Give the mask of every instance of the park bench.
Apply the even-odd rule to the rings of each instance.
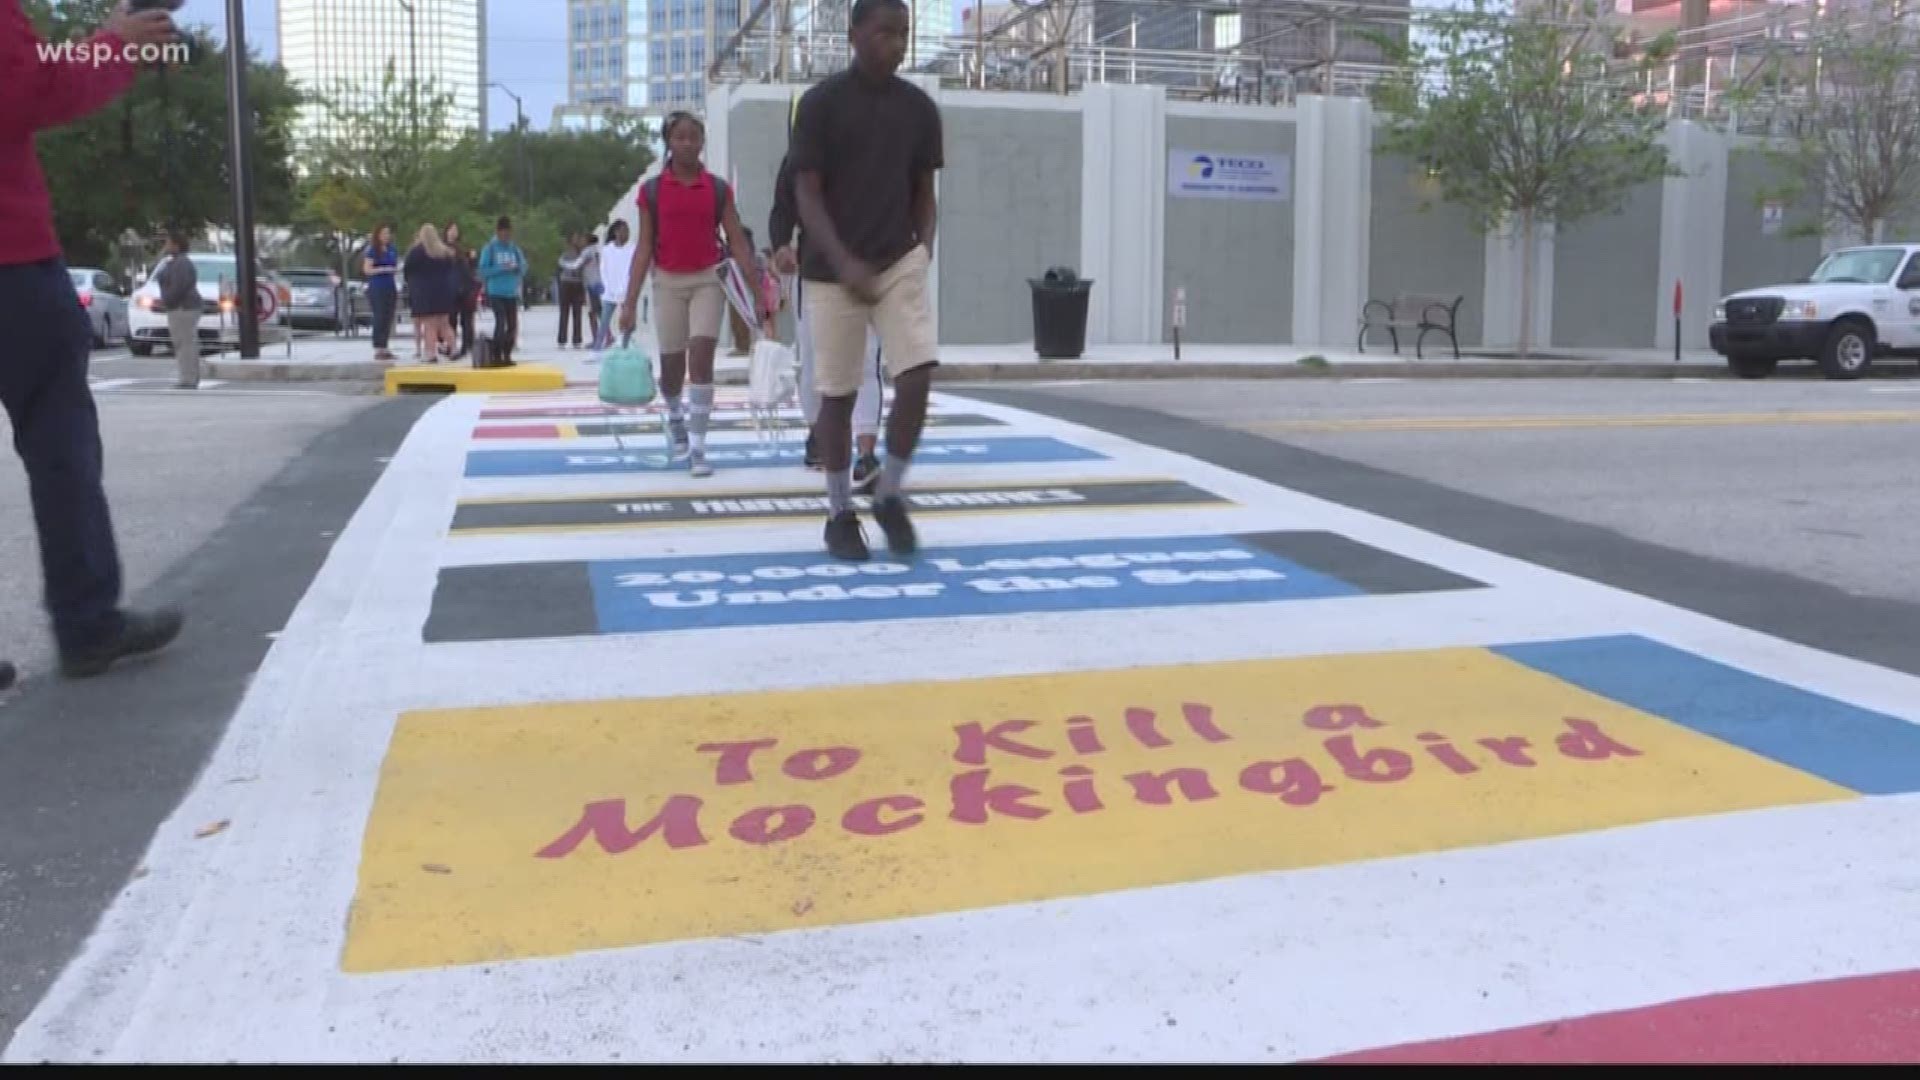
[[[1359,351],[1364,353],[1367,332],[1371,330],[1384,330],[1389,334],[1396,356],[1399,349],[1398,330],[1416,330],[1416,356],[1423,359],[1422,347],[1425,335],[1430,332],[1440,332],[1448,337],[1456,360],[1460,359],[1456,330],[1457,315],[1465,296],[1402,293],[1396,296],[1391,303],[1371,299],[1363,308],[1359,338]]]

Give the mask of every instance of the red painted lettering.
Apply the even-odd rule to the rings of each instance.
[[[1083,814],[1100,810],[1104,807],[1095,790],[1093,781],[1094,771],[1086,766],[1076,765],[1059,770],[1062,776],[1069,778],[1069,782],[1063,786],[1063,795],[1068,805],[1074,812]]]
[[[1425,747],[1429,754],[1457,774],[1464,775],[1479,771],[1478,767],[1450,744],[1445,741],[1445,737],[1437,733],[1427,732],[1417,736],[1421,741],[1431,744]]]
[[[771,738],[744,742],[702,744],[696,748],[699,753],[718,753],[720,757],[716,767],[716,782],[723,785],[751,782],[753,778],[750,766],[750,758],[756,751],[773,747],[778,740]]]
[[[861,758],[861,751],[852,747],[833,747],[801,750],[789,756],[783,765],[783,771],[792,778],[804,780],[824,780],[843,774],[852,769]]]
[[[1307,710],[1303,717],[1303,723],[1310,728],[1323,731],[1343,731],[1355,728],[1376,729],[1384,726],[1381,721],[1371,717],[1362,706],[1348,704],[1318,706]]]
[[[1343,735],[1325,740],[1323,744],[1348,777],[1370,783],[1400,782],[1412,773],[1412,756],[1402,751],[1382,748],[1361,752],[1356,748],[1353,736]]]
[[[984,729],[980,722],[971,722],[955,727],[959,740],[954,759],[962,764],[985,765],[989,748],[1024,758],[1041,760],[1052,757],[1054,751],[1024,744],[1013,740],[1009,735],[1025,731],[1035,726],[1035,720],[1016,719],[999,722],[990,729]]]
[[[1098,734],[1094,727],[1095,720],[1089,716],[1074,716],[1067,720],[1068,737],[1069,743],[1075,752],[1082,754],[1089,754],[1101,752],[1105,749],[1098,738]]]
[[[1252,764],[1242,771],[1239,781],[1243,789],[1253,793],[1277,796],[1284,803],[1295,806],[1310,806],[1317,802],[1323,793],[1335,789],[1333,785],[1326,784],[1315,769],[1302,759],[1294,758],[1283,762],[1263,761]]]
[[[842,824],[847,831],[863,836],[874,837],[887,835],[905,830],[921,823],[925,815],[919,812],[925,803],[917,797],[906,795],[892,795],[866,800],[849,808],[843,817]],[[891,821],[883,821],[879,815],[884,808],[908,815]]]
[[[1556,745],[1565,756],[1581,760],[1601,760],[1612,756],[1631,757],[1640,756],[1641,752],[1617,741],[1606,735],[1595,721],[1575,718],[1565,718],[1564,722],[1572,731],[1557,736]]]
[[[1015,784],[988,786],[990,770],[981,769],[955,775],[950,784],[952,807],[950,815],[953,820],[968,824],[984,824],[995,814],[1035,821],[1052,812],[1044,807],[1028,805],[1021,800],[1039,795],[1034,789]]]
[[[1230,741],[1230,737],[1215,724],[1211,707],[1203,704],[1187,703],[1182,706],[1184,716],[1190,728],[1205,741],[1216,743]]]
[[[1526,753],[1530,741],[1522,737],[1511,737],[1499,738],[1491,737],[1477,740],[1480,745],[1491,751],[1505,764],[1521,767],[1532,767],[1536,764]]]
[[[728,830],[733,837],[746,843],[765,845],[792,839],[804,834],[815,822],[815,812],[806,805],[795,804],[783,806],[757,808],[740,815]]]
[[[1171,787],[1177,784],[1184,800],[1191,803],[1216,798],[1217,794],[1206,771],[1196,768],[1176,768],[1161,773],[1141,772],[1128,775],[1126,779],[1133,787],[1137,801],[1149,805],[1163,806],[1172,804]]]
[[[587,804],[579,821],[563,835],[536,853],[540,859],[557,859],[569,856],[590,836],[606,854],[617,855],[628,851],[657,833],[664,833],[665,844],[672,850],[703,845],[707,842],[699,827],[698,816],[703,804],[700,798],[689,795],[676,795],[668,799],[661,811],[637,829],[629,829],[626,824],[626,803],[624,799],[606,800]]]
[[[1125,713],[1125,718],[1128,729],[1142,746],[1151,749],[1164,748],[1173,744],[1158,731],[1155,726],[1157,716],[1152,710],[1141,708],[1128,708]]]

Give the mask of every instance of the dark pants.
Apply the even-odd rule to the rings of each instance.
[[[372,343],[376,351],[387,349],[397,307],[397,292],[387,289],[368,289],[368,295],[373,316]]]
[[[488,300],[495,322],[492,351],[495,357],[502,362],[509,361],[517,343],[518,327],[518,302],[512,298],[489,296]]]
[[[572,326],[572,344],[579,347],[583,342],[583,321],[586,292],[583,282],[559,282],[558,298],[560,317],[557,344],[567,345],[569,320]]]
[[[475,334],[476,308],[470,303],[461,303],[450,317],[458,327],[460,335],[459,355],[468,355],[471,351]]]
[[[62,651],[87,650],[120,632],[121,567],[102,479],[103,457],[96,407],[87,382],[91,329],[62,260],[56,258],[36,263],[0,267],[0,397],[14,429],[14,445],[27,470],[45,586],[44,598]]]

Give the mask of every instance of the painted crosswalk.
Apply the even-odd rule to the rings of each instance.
[[[85,950],[7,1050],[8,1060],[1105,1060],[1477,1059],[1543,1043],[1545,1029],[1642,1032],[1646,1011],[1700,999],[1730,1017],[1764,989],[1920,970],[1910,866],[1920,857],[1920,680],[1801,647],[1345,508],[1125,437],[993,404],[943,399],[908,486],[924,549],[846,564],[823,553],[821,479],[740,426],[715,433],[722,474],[698,479],[664,453],[651,415],[608,416],[587,396],[444,400],[427,413],[362,508],[262,668],[224,746]],[[635,427],[639,450],[601,445],[616,423]],[[1739,1024],[1725,1019],[1712,1037],[1737,1050]]]

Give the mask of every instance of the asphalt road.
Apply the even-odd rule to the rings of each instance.
[[[106,453],[107,485],[121,550],[127,596],[136,597],[172,565],[194,552],[239,508],[319,434],[341,424],[380,399],[323,393],[248,393],[222,390],[148,393],[104,391],[97,394]],[[50,670],[53,650],[41,604],[41,578],[25,474],[16,456],[8,453],[0,467],[0,655],[12,655],[28,680]],[[0,414],[0,428],[11,445],[11,429]]]
[[[1814,581],[1863,597],[1920,604],[1920,468],[1920,383],[1850,384],[1796,379],[1758,383],[1603,380],[1475,380],[1108,383],[1046,387],[1043,394],[1143,408],[1239,430],[1310,451],[1600,528],[1671,549]]]

